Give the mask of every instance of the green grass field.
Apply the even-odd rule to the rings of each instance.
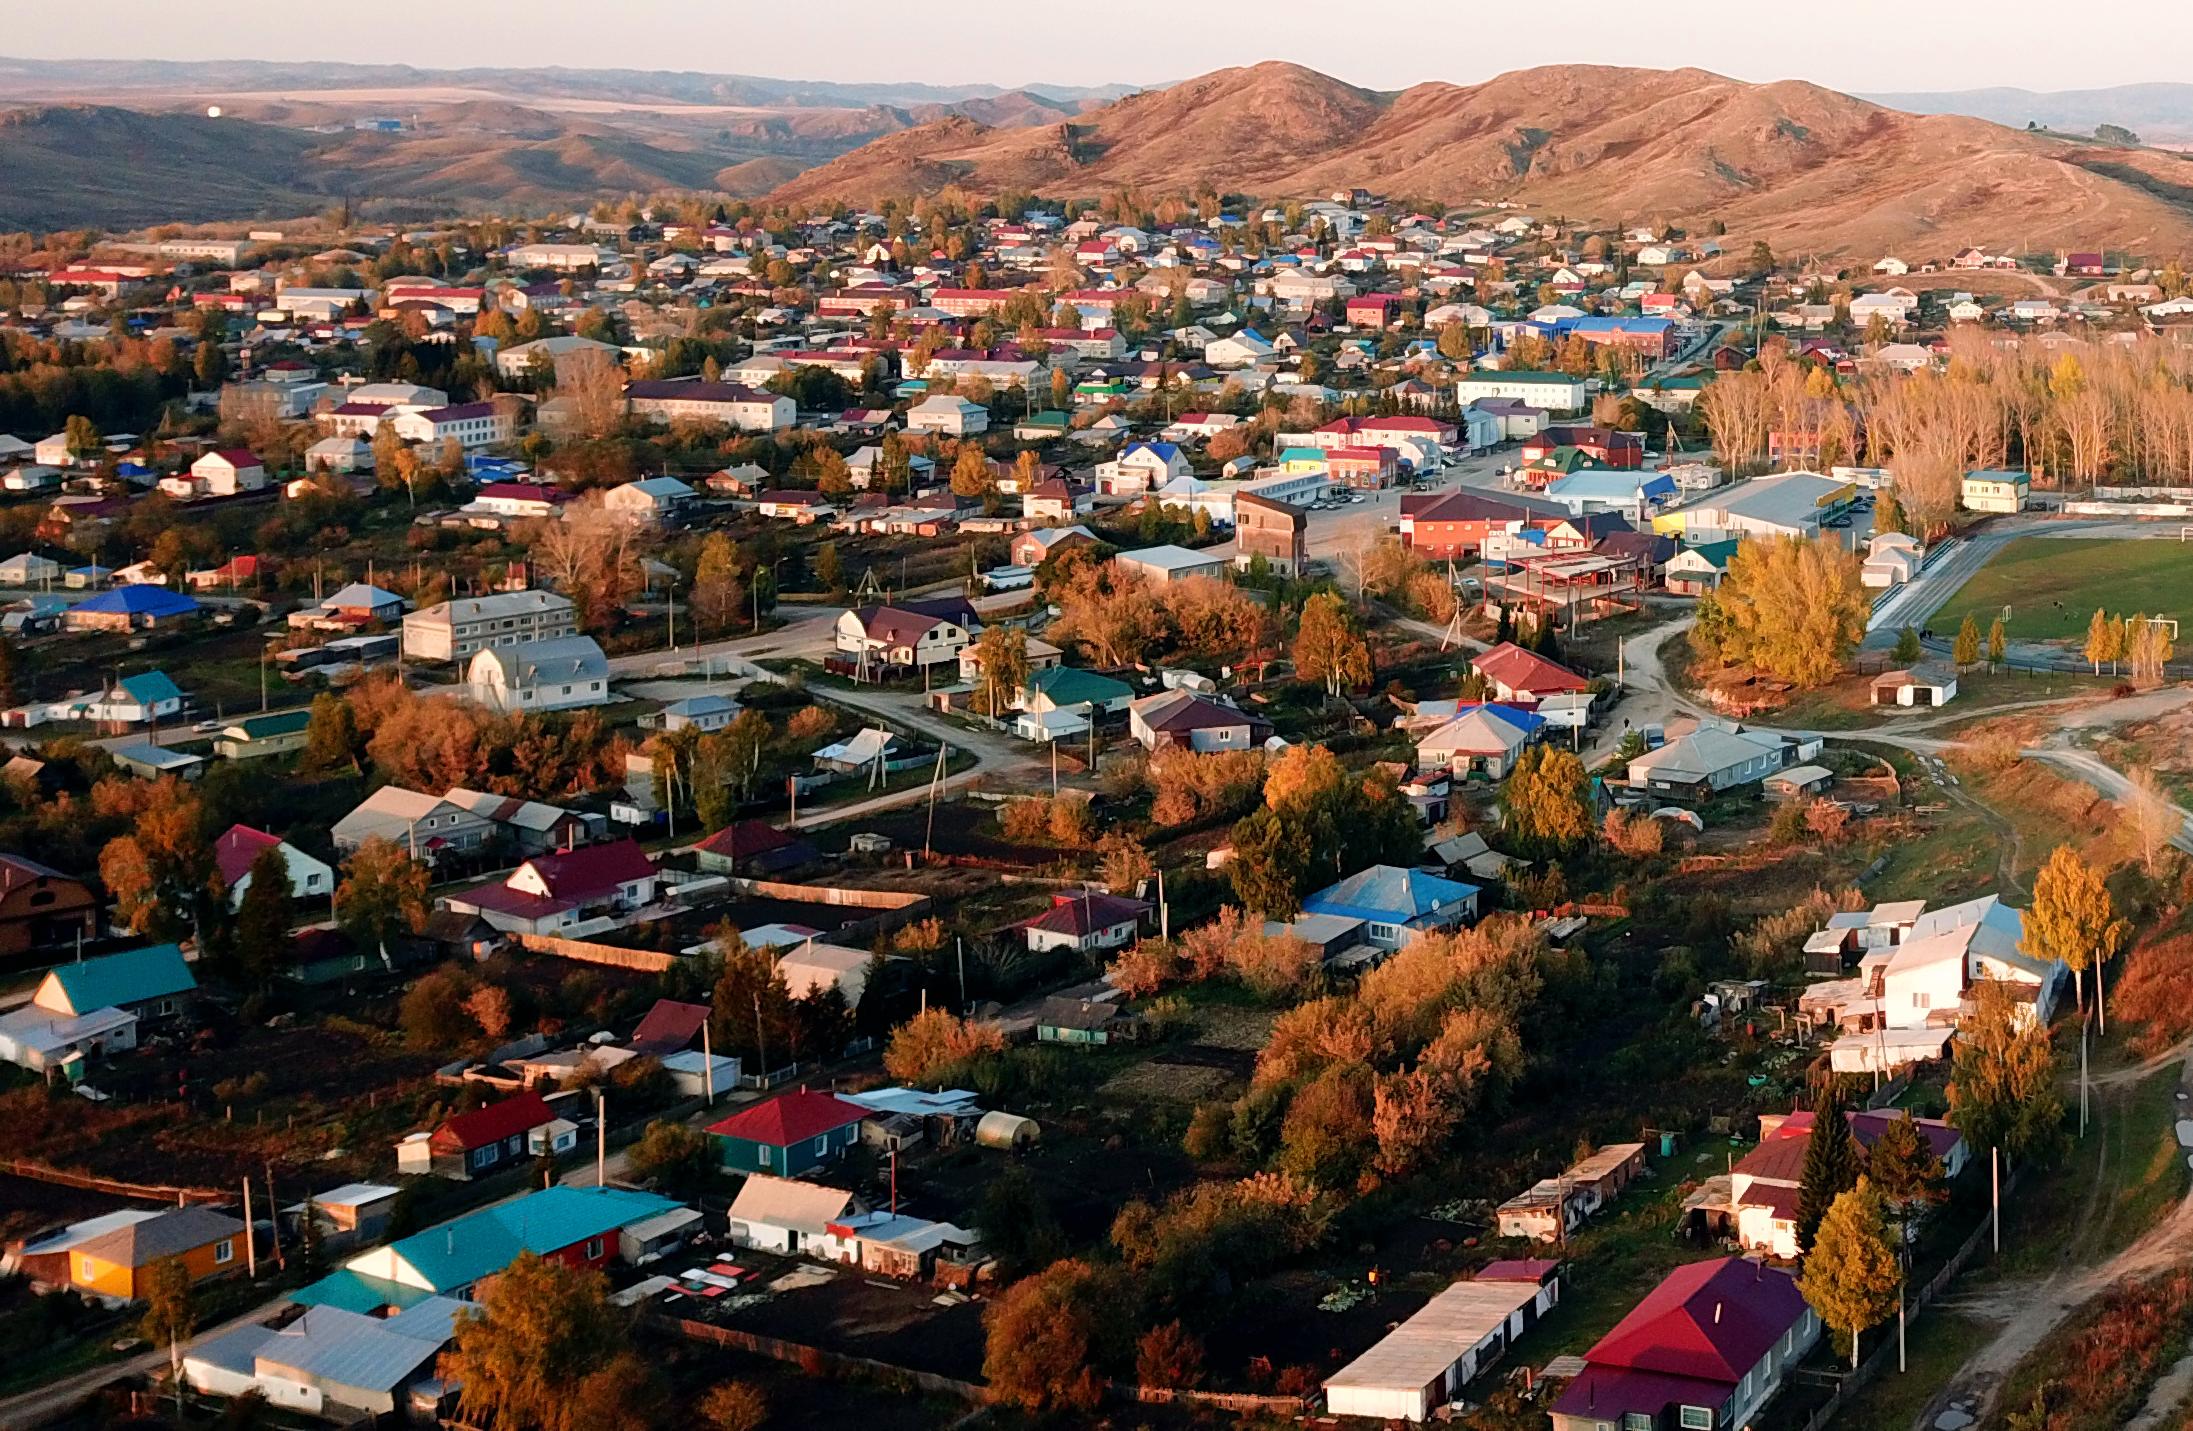
[[[2006,604],[2012,608],[2006,630],[2011,641],[2081,640],[2096,608],[2127,616],[2140,612],[2193,622],[2193,545],[2165,539],[2125,540],[2020,537],[2009,542],[1926,623],[1941,637],[1953,635],[1969,611],[1984,632]]]

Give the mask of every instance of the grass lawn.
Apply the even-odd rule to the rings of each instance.
[[[1968,611],[1984,632],[2006,604],[2012,609],[2005,631],[2012,641],[2081,641],[2095,609],[2130,615],[2137,612],[2193,618],[2193,552],[2181,543],[2162,539],[2126,540],[2021,537],[2013,540],[1958,590],[1928,623],[1937,635],[1953,635]]]
[[[1906,1335],[1906,1369],[1901,1375],[1891,1369],[1880,1375],[1838,1413],[1837,1424],[1857,1428],[1908,1428],[1936,1393],[1960,1367],[1990,1339],[1996,1330],[1991,1323],[1935,1306],[1912,1320]],[[1770,1404],[1762,1421],[1769,1431],[1781,1431],[1803,1423],[1794,1401],[1785,1396]],[[1885,1335],[1893,1335],[1893,1329],[1869,1333],[1868,1348]]]
[[[1853,673],[1818,689],[1797,692],[1787,704],[1762,717],[1780,726],[1829,731],[1872,729],[1895,731],[1901,724],[1944,714],[1940,709],[1890,706],[1878,707],[1871,704],[1871,676]],[[1970,710],[1976,714],[1988,708],[2090,694],[2106,694],[2116,681],[2112,678],[2006,668],[1992,673],[1982,664],[1959,673],[1957,699],[1946,711],[1953,714]]]

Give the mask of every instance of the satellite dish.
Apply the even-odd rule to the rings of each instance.
[[[217,119],[221,117],[223,112],[219,105],[212,105],[207,108],[206,114],[209,119]]]

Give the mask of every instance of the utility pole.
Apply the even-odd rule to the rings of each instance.
[[[2000,1249],[2000,1163],[1998,1147],[1990,1147],[1991,1175],[1991,1202],[1990,1221],[1992,1252],[1999,1255]]]
[[[712,1045],[709,1021],[704,1019],[702,1028],[704,1060],[704,1087],[705,1101],[704,1106],[712,1108],[714,1096]]]
[[[256,1281],[256,1267],[255,1240],[252,1207],[251,1187],[249,1178],[247,1174],[241,1179],[242,1185],[244,1218],[246,1235],[247,1275],[251,1280]]]
[[[597,1109],[597,1188],[604,1186],[606,1179],[606,1102],[605,1091],[598,1085],[595,1090]]]

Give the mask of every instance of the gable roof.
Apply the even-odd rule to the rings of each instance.
[[[803,1089],[781,1095],[731,1115],[707,1128],[709,1134],[783,1147],[859,1122],[866,1114],[866,1110],[823,1093]]]
[[[119,1266],[136,1268],[241,1234],[245,1228],[239,1220],[205,1207],[195,1205],[164,1210],[152,1217],[128,1222],[78,1245],[77,1251]]]
[[[400,1240],[385,1250],[438,1291],[462,1288],[509,1266],[522,1252],[550,1253],[678,1207],[668,1198],[624,1189],[557,1186],[539,1190],[483,1209]],[[309,1288],[292,1298],[302,1302]]]
[[[263,850],[280,847],[283,842],[274,836],[239,823],[232,826],[217,839],[214,850],[215,860],[223,882],[232,888],[247,875],[253,862]]]
[[[649,878],[654,874],[654,865],[635,841],[628,837],[621,840],[535,857],[527,862],[554,897],[583,897]]]
[[[749,1175],[726,1214],[732,1222],[757,1223],[795,1230],[810,1236],[821,1236],[830,1223],[860,1206],[852,1193],[839,1189],[760,1173]]]
[[[433,1131],[433,1141],[451,1143],[464,1150],[485,1147],[540,1126],[556,1117],[540,1094],[527,1092],[446,1119]]]
[[[1734,1385],[1753,1368],[1773,1343],[1805,1314],[1806,1306],[1791,1274],[1745,1258],[1731,1257],[1681,1266],[1672,1272],[1586,1354],[1592,1367],[1610,1366]]]
[[[1514,690],[1539,693],[1585,690],[1588,684],[1584,679],[1555,662],[1510,642],[1503,642],[1476,656],[1471,663],[1472,668],[1490,680]]]
[[[709,1006],[662,998],[657,1000],[635,1028],[630,1040],[632,1047],[683,1049],[692,1042],[709,1018]]]
[[[33,1002],[58,1012],[81,1014],[104,1008],[161,998],[196,989],[196,982],[177,945],[169,943],[83,960],[50,969]]]
[[[1032,929],[1080,937],[1138,919],[1152,907],[1143,901],[1106,894],[1053,893],[1051,906],[1036,916],[1018,922],[1013,928]]]

